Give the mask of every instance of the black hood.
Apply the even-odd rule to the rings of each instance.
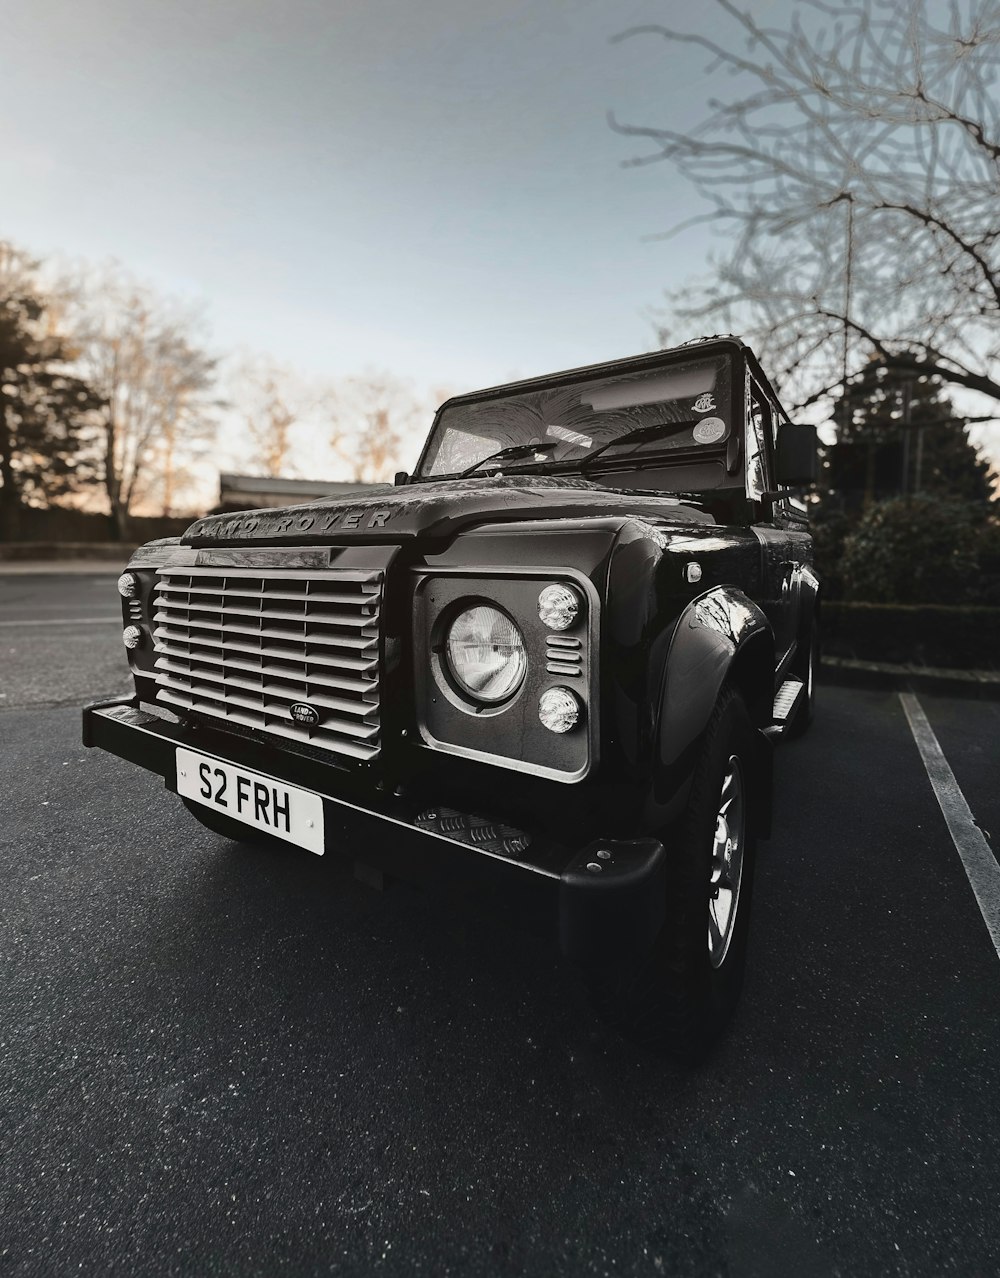
[[[193,523],[183,536],[183,543],[195,546],[239,544],[316,544],[348,541],[401,542],[420,537],[450,538],[462,529],[478,524],[529,519],[613,516],[652,519],[673,524],[714,524],[712,516],[678,499],[651,493],[612,489],[583,479],[548,476],[480,477],[374,488],[363,495],[331,498],[286,508],[210,516]]]

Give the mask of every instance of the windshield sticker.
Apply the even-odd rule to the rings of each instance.
[[[705,417],[693,429],[693,437],[699,444],[709,444],[714,443],[722,439],[727,431],[724,421],[718,417]]]
[[[698,398],[693,405],[694,411],[701,414],[715,412],[716,405],[713,394],[705,393]]]
[[[548,425],[546,429],[546,434],[558,440],[585,448],[590,448],[593,442],[592,438],[570,429],[556,425]]]
[[[586,389],[580,396],[580,404],[589,405],[595,412],[604,412],[689,398],[708,392],[714,383],[714,369],[704,366],[699,368],[682,369],[622,382],[616,382]]]

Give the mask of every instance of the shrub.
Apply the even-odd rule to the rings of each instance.
[[[836,509],[830,509],[826,504],[822,504],[814,511],[810,512],[810,530],[813,540],[816,567],[823,583],[823,591],[825,599],[838,599],[843,597],[845,589],[842,573],[845,540],[858,523],[858,516]]]
[[[941,667],[996,669],[1000,661],[1000,607],[913,605],[825,602],[822,611],[822,647],[825,656],[855,658],[878,662],[903,663]]]
[[[978,531],[976,552],[978,564],[976,591],[976,602],[986,605],[1000,606],[1000,521],[991,519],[980,527]]]
[[[871,505],[845,540],[840,570],[847,600],[908,604],[916,603],[955,604],[974,601],[979,593],[977,553],[983,513],[979,506],[917,494]]]

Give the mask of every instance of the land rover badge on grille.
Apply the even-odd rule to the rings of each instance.
[[[320,718],[319,711],[314,707],[306,703],[293,703],[289,711],[291,718],[297,722],[310,726],[315,726],[319,724]]]

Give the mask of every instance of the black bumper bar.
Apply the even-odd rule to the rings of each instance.
[[[83,745],[102,749],[161,775],[168,789],[176,791],[176,748],[185,747],[318,793],[323,800],[326,852],[364,862],[401,878],[438,878],[514,884],[550,899],[563,953],[572,960],[589,963],[611,962],[652,945],[664,921],[664,848],[658,840],[647,838],[630,840],[598,839],[575,851],[533,836],[525,850],[514,855],[478,847],[426,820],[426,815],[395,799],[380,800],[378,806],[350,801],[330,790],[329,768],[242,737],[169,719],[140,708],[134,698],[92,704],[83,710]]]

